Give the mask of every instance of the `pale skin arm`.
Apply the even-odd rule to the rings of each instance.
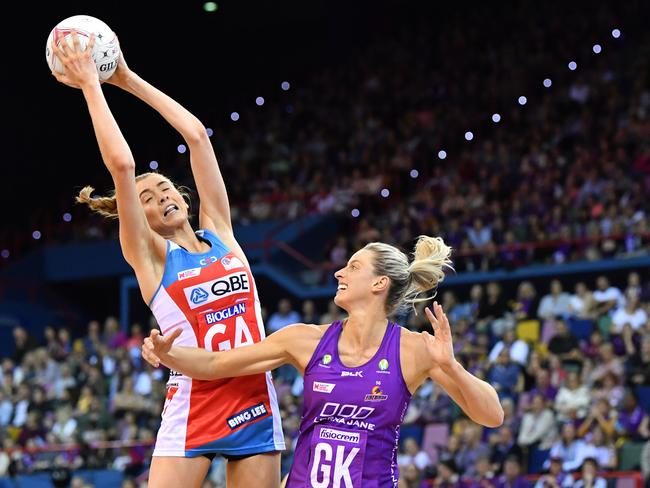
[[[151,257],[158,250],[157,256],[165,253],[165,241],[152,231],[149,226],[137,193],[135,182],[135,164],[131,151],[114,118],[102,91],[95,65],[91,57],[94,35],[90,41],[88,47],[81,51],[77,34],[73,33],[73,48],[69,47],[66,42],[61,42],[61,49],[53,41],[52,50],[65,67],[65,74],[53,73],[58,81],[72,87],[81,89],[87,104],[104,164],[109,171],[115,184],[119,217],[120,242],[125,259],[134,267],[136,274],[140,275],[153,264]]]
[[[440,385],[461,408],[470,419],[479,424],[490,427],[496,427],[502,425],[504,413],[497,394],[495,390],[491,385],[468,372],[454,357],[451,332],[449,322],[440,305],[436,301],[433,306],[434,313],[428,308],[424,309],[436,335],[432,336],[426,332],[419,334],[408,332],[402,336],[406,341],[405,345],[412,354],[402,354],[405,379],[413,391],[428,377]]]
[[[180,104],[130,70],[122,55],[115,74],[106,81],[119,87],[137,97],[149,105],[161,115],[180,133],[188,145],[190,154],[190,163],[201,205],[199,214],[200,226],[209,228],[228,238],[233,234],[230,213],[229,202],[225,184],[210,140],[206,133],[206,129],[199,119]]]
[[[173,342],[180,334],[181,330],[177,329],[163,337],[158,330],[152,330],[149,337],[145,338],[142,348],[142,357],[155,367],[162,364],[189,377],[202,380],[210,380],[256,374],[272,370],[286,364],[291,364],[303,373],[323,333],[323,328],[319,326],[300,324],[293,324],[282,329],[254,345],[218,352],[213,352],[200,348],[172,346]]]

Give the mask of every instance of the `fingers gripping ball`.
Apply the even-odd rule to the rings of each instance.
[[[46,45],[46,59],[50,70],[63,73],[64,69],[60,61],[54,54],[51,47],[53,39],[60,48],[62,42],[66,42],[69,47],[73,47],[72,29],[77,32],[81,50],[85,49],[89,42],[91,34],[95,33],[95,42],[92,53],[92,57],[96,64],[100,80],[104,81],[110,78],[117,67],[120,54],[118,39],[110,27],[100,20],[94,17],[83,15],[76,15],[68,18],[60,22],[53,28],[48,37]]]

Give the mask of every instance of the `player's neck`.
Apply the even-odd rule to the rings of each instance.
[[[190,225],[188,221],[183,227],[174,232],[173,236],[167,238],[183,248],[187,251],[193,253],[202,253],[206,252],[210,249],[210,245],[197,237]]]
[[[382,341],[388,322],[385,313],[381,310],[374,310],[369,307],[356,311],[351,311],[347,319],[344,324],[344,331],[345,341],[351,346],[356,349],[362,349],[375,346]]]

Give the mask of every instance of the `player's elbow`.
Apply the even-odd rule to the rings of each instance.
[[[112,173],[120,173],[135,172],[135,162],[132,157],[124,155],[117,154],[106,157],[106,164]]]
[[[190,147],[210,143],[208,135],[205,127],[200,123],[198,123],[194,126],[184,134],[184,138]]]
[[[493,407],[485,417],[481,423],[485,426],[491,428],[495,428],[499,427],[503,424],[504,418],[504,411],[499,401],[495,406]]]

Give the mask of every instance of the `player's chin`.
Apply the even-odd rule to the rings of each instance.
[[[338,290],[334,298],[334,302],[337,306],[341,308],[346,309],[346,305],[350,302],[349,301],[345,295],[345,291]]]

